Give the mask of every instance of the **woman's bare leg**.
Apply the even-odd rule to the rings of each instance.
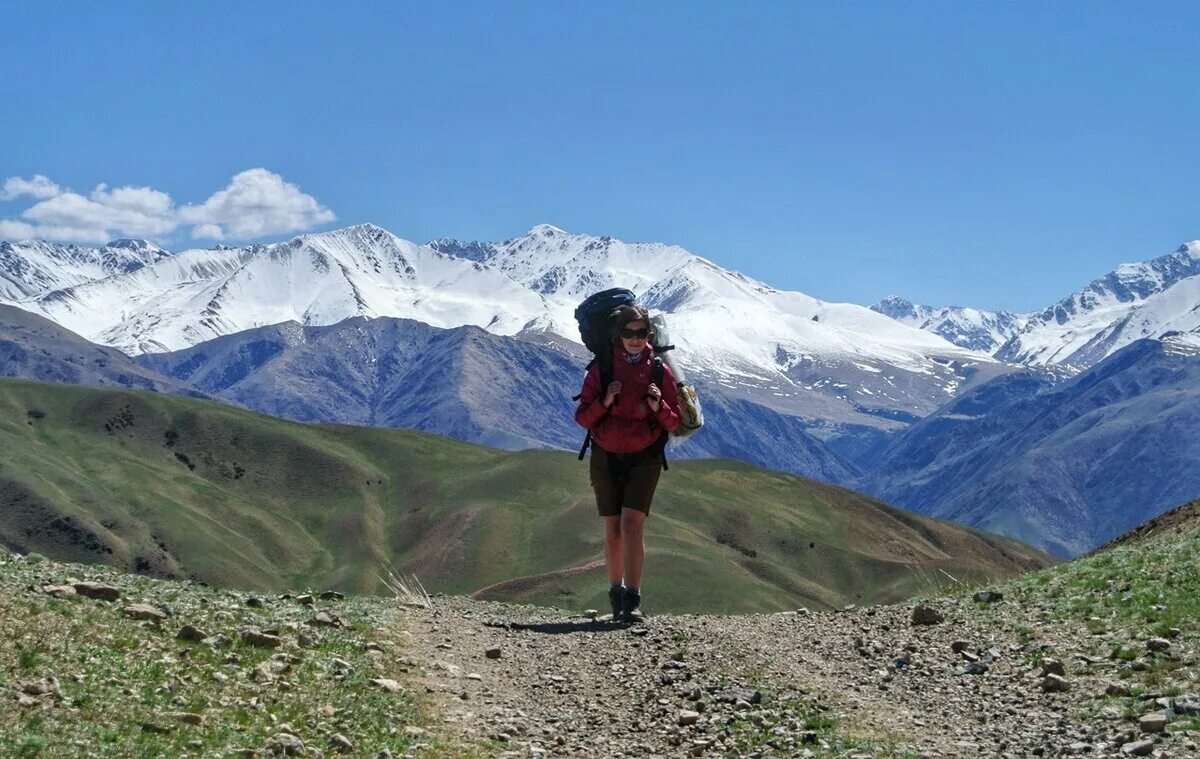
[[[604,524],[604,552],[609,581],[614,584],[621,583],[623,567],[622,551],[623,543],[620,516],[607,516],[602,517]]]
[[[620,524],[620,541],[623,549],[623,567],[625,586],[632,588],[640,588],[644,564],[644,526],[647,515],[634,509],[623,508],[619,518]]]

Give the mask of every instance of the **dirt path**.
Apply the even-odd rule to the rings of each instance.
[[[1112,663],[1069,660],[1076,632],[1040,622],[1013,605],[1001,603],[982,610],[968,599],[938,601],[944,622],[914,627],[910,605],[831,613],[654,617],[641,629],[594,622],[563,611],[454,598],[438,598],[431,612],[420,611],[412,617],[413,655],[448,727],[489,752],[513,756],[643,757],[648,756],[927,756],[934,757],[1125,756],[1120,746],[1147,738],[1104,695]],[[1064,653],[1069,692],[1045,692],[1040,661],[1048,653]],[[1149,756],[1200,756],[1190,735],[1160,745],[1146,744]],[[498,647],[498,659],[486,654]]]

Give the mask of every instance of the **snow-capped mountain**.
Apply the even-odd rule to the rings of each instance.
[[[996,352],[995,356],[1003,361],[1033,365],[1063,364],[1081,367],[1091,366],[1138,339],[1161,336],[1171,332],[1191,332],[1200,329],[1200,241],[1193,241],[1164,256],[1142,263],[1125,264],[1031,318],[1022,330]]]
[[[145,240],[121,239],[111,242],[100,248],[58,244],[35,240],[16,242],[0,241],[0,299],[12,302],[36,297],[52,291],[93,281],[117,274],[125,274],[162,260],[172,254]]]
[[[535,316],[547,311],[540,296],[487,267],[396,238],[378,227],[363,225],[322,234],[306,235],[283,243],[235,248],[189,250],[128,273],[57,290],[21,304],[92,340],[134,354],[180,349],[221,335],[288,321],[309,325],[332,324],[354,316],[390,316],[416,319],[441,328],[472,324],[500,334],[514,334]]]
[[[1004,369],[981,353],[955,346],[935,335],[901,325],[860,305],[827,303],[800,293],[781,291],[715,264],[680,247],[654,243],[627,243],[613,238],[573,234],[542,224],[525,235],[499,243],[434,240],[430,247],[495,268],[543,296],[559,315],[553,322],[568,325],[559,333],[577,339],[570,314],[582,297],[607,287],[622,286],[635,290],[644,305],[667,314],[673,340],[695,374],[774,409],[813,419],[818,426],[860,425],[877,428],[899,427],[944,403],[964,384]]]
[[[984,353],[992,354],[1021,330],[1029,319],[1029,315],[1017,314],[1005,311],[987,311],[957,306],[935,307],[915,304],[899,296],[890,295],[869,308],[907,325],[932,332],[959,346]]]
[[[135,354],[181,349],[219,336],[291,320],[306,326],[330,325],[354,316],[407,318],[444,328],[473,325],[499,335],[532,338],[549,343],[579,342],[572,310],[585,295],[613,285],[631,287],[650,307],[668,313],[674,341],[697,380],[719,384],[735,395],[808,420],[817,435],[827,439],[851,429],[895,430],[936,408],[965,386],[1006,370],[986,355],[956,346],[931,333],[909,327],[859,305],[827,303],[800,293],[782,291],[722,268],[679,247],[573,234],[544,224],[519,237],[499,243],[467,243],[446,239],[419,246],[369,224],[268,245],[186,250],[121,274],[108,274],[32,296],[6,298],[92,340]]]

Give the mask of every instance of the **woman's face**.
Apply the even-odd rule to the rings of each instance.
[[[634,354],[642,352],[646,346],[649,334],[646,322],[642,320],[636,320],[627,323],[620,331],[621,340],[625,351],[630,354]]]

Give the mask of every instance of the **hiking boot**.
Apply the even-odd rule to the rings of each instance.
[[[641,596],[639,589],[634,589],[626,588],[622,599],[620,620],[629,623],[641,622],[643,619],[643,614],[640,608]]]
[[[620,621],[622,613],[622,607],[624,595],[624,586],[611,586],[609,592],[609,598],[612,610],[612,622]]]

